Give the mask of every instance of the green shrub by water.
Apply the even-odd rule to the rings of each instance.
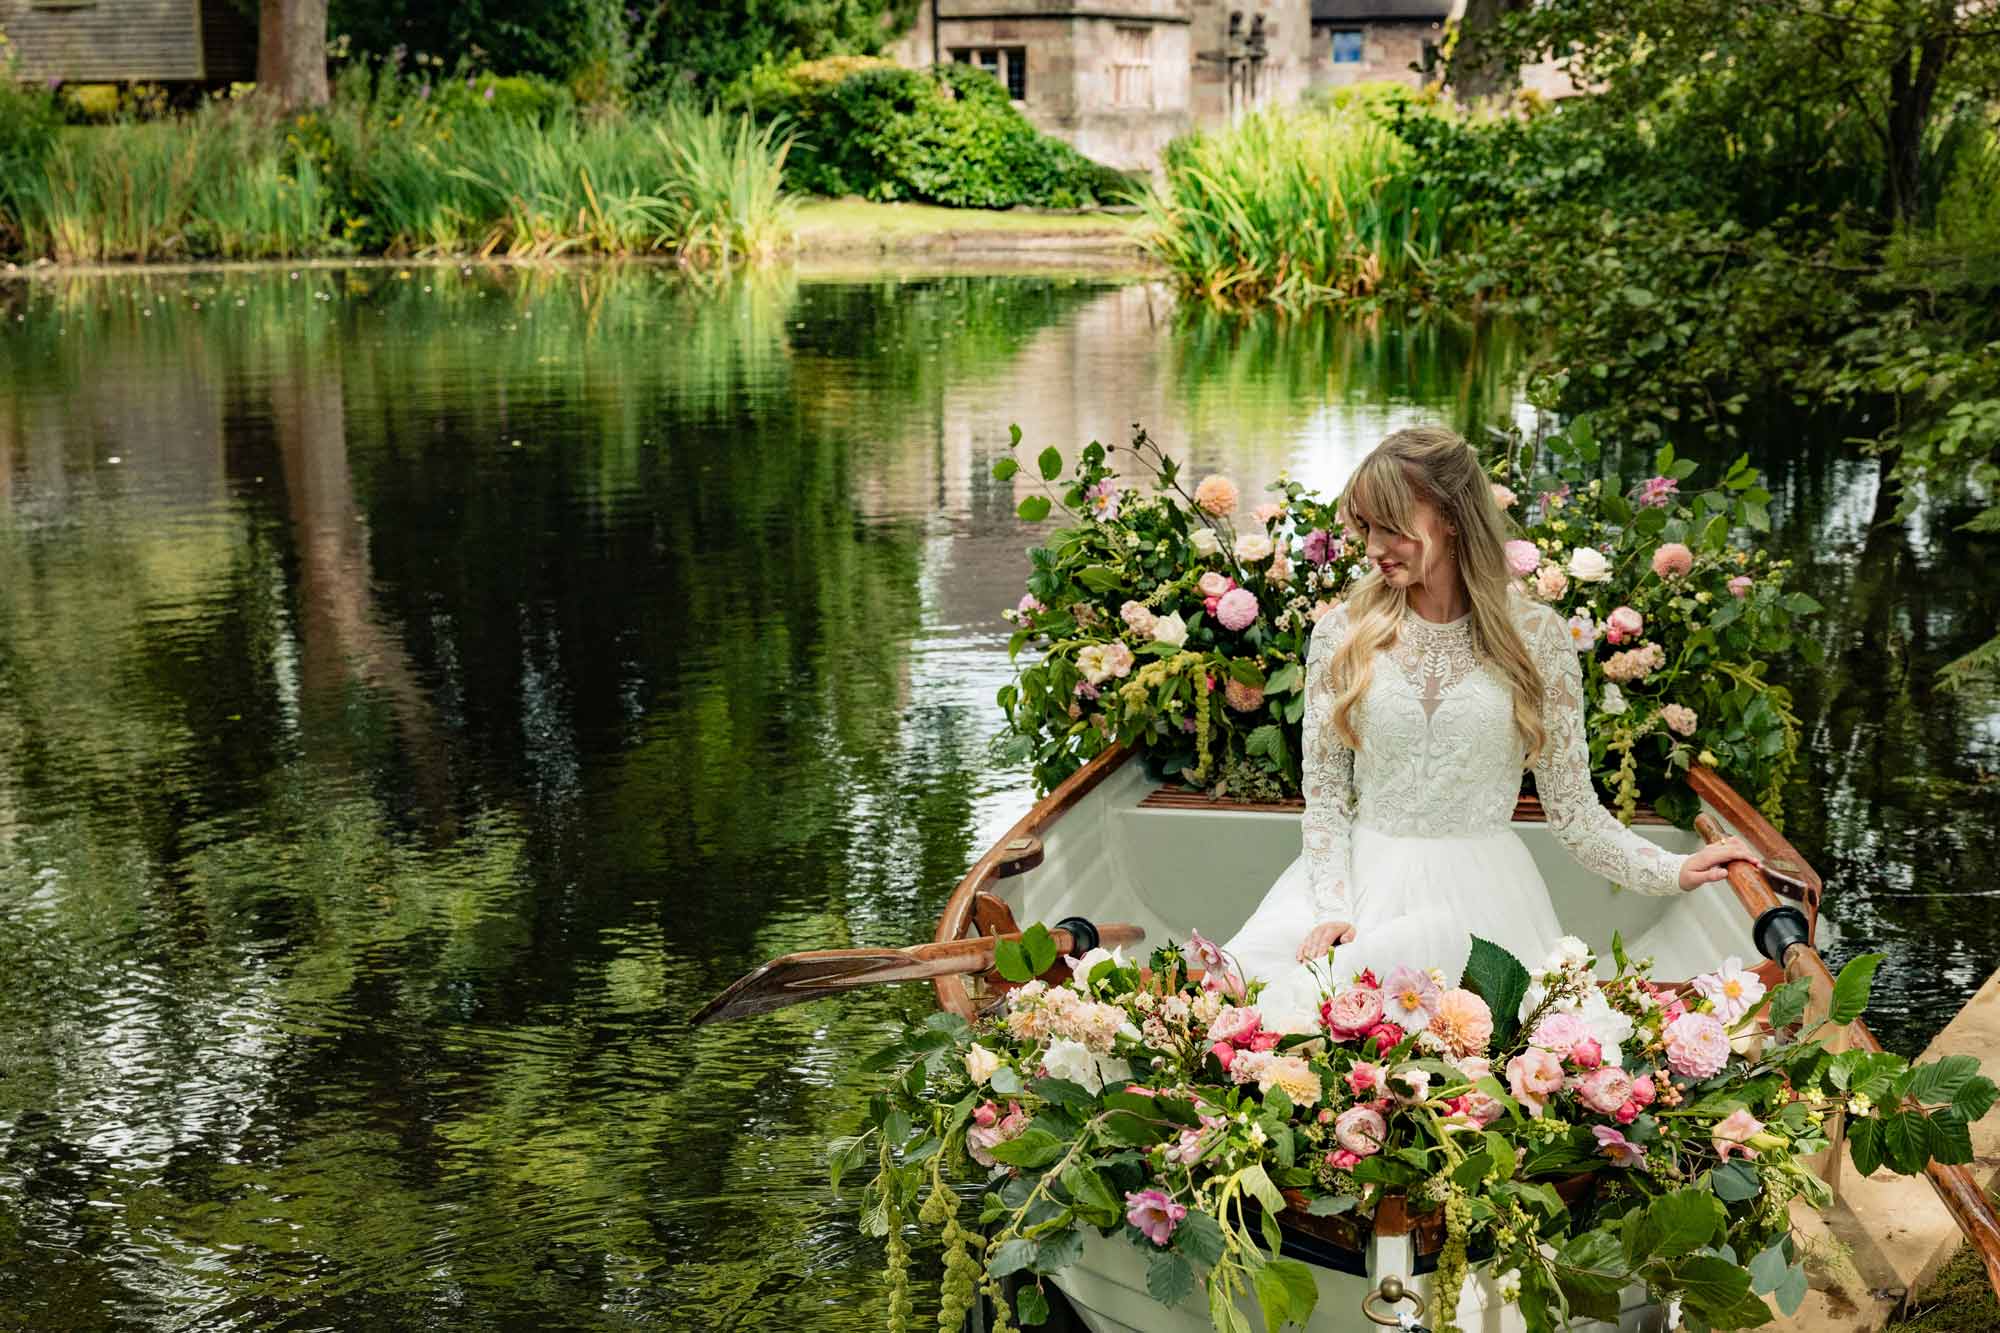
[[[795,135],[798,143],[787,164],[787,184],[800,192],[834,196],[853,194],[879,200],[909,200],[959,207],[1074,206],[1122,201],[1134,184],[1126,175],[1090,160],[1064,142],[1039,132],[1009,100],[1005,90],[991,75],[970,65],[952,64],[921,72],[870,57],[838,57],[783,67],[766,65],[739,83],[726,100]]]
[[[514,256],[672,254],[694,263],[762,257],[789,244],[791,210],[781,186],[789,140],[745,116],[670,104],[647,116],[582,115],[559,87],[528,79],[443,79],[438,87],[358,68],[343,78],[333,103],[319,112],[276,121],[250,103],[211,102],[189,115],[143,123],[58,128],[43,99],[10,92],[0,104],[0,250],[12,257],[74,262],[279,258],[357,254]]]

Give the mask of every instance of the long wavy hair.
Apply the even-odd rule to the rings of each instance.
[[[1364,458],[1342,493],[1338,512],[1351,529],[1357,522],[1422,542],[1425,574],[1447,567],[1433,562],[1432,541],[1419,525],[1418,504],[1428,500],[1454,532],[1455,562],[1471,602],[1470,619],[1475,651],[1498,669],[1512,688],[1514,722],[1531,765],[1538,757],[1546,739],[1541,717],[1543,683],[1515,624],[1517,592],[1506,563],[1504,518],[1473,449],[1461,437],[1444,427],[1424,426],[1395,431]],[[1407,608],[1407,594],[1370,571],[1346,598],[1349,630],[1334,664],[1339,689],[1331,716],[1337,736],[1351,749],[1361,748],[1352,713],[1370,685],[1375,655],[1393,646]]]

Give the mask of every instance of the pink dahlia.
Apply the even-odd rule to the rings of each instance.
[[[1673,1020],[1664,1031],[1668,1062],[1675,1072],[1689,1078],[1704,1079],[1713,1076],[1724,1067],[1730,1052],[1727,1034],[1722,1022],[1712,1014],[1688,1011]]]
[[[1478,1054],[1486,1049],[1493,1032],[1492,1014],[1485,1001],[1471,991],[1455,988],[1442,992],[1429,1025],[1429,1031],[1443,1039],[1450,1055],[1462,1057]]]
[[[1371,1156],[1380,1150],[1386,1141],[1387,1125],[1381,1113],[1369,1106],[1355,1106],[1340,1114],[1335,1123],[1335,1138],[1340,1147],[1361,1157]]]
[[[1231,480],[1218,474],[1210,474],[1202,479],[1195,489],[1194,498],[1196,505],[1209,514],[1218,517],[1230,515],[1236,509],[1239,499],[1238,487]]]
[[[1217,619],[1227,630],[1242,631],[1258,619],[1259,609],[1256,597],[1246,589],[1236,588],[1223,595],[1218,601],[1215,614]]]
[[[1518,539],[1505,542],[1504,551],[1508,567],[1511,573],[1517,576],[1524,576],[1534,573],[1540,564],[1540,552],[1533,542]]]
[[[1176,1202],[1166,1192],[1156,1189],[1149,1189],[1126,1194],[1127,1221],[1157,1246],[1167,1246],[1180,1221],[1187,1215],[1186,1207]]]
[[[1655,573],[1662,578],[1675,578],[1683,576],[1692,571],[1693,555],[1689,548],[1680,542],[1662,544],[1653,554],[1652,567]]]

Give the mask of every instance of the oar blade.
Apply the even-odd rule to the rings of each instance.
[[[730,985],[693,1016],[692,1023],[697,1026],[762,1014],[864,985],[897,980],[921,979],[929,974],[920,959],[901,949],[876,948],[818,951],[786,955],[770,961]]]

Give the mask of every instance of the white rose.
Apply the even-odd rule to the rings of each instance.
[[[1213,529],[1202,525],[1195,528],[1190,537],[1190,543],[1196,555],[1206,557],[1218,554],[1220,549],[1219,539]]]
[[[1259,562],[1270,557],[1275,549],[1273,543],[1268,535],[1260,532],[1246,532],[1236,539],[1233,549],[1236,559],[1247,562]]]
[[[1614,716],[1621,715],[1628,711],[1629,705],[1617,683],[1606,683],[1599,701],[1599,708],[1605,714]]]
[[[1179,613],[1175,612],[1168,615],[1157,617],[1153,625],[1152,634],[1153,640],[1177,648],[1184,645],[1188,631],[1186,623]]]
[[[1634,1025],[1631,1019],[1611,1007],[1596,987],[1592,985],[1585,995],[1578,1015],[1601,1047],[1603,1064],[1622,1068],[1622,1043],[1632,1037]]]
[[[976,1084],[986,1084],[1002,1063],[999,1055],[976,1043],[969,1048],[964,1058],[965,1067],[968,1075]]]
[[[1608,581],[1612,575],[1609,562],[1601,552],[1592,547],[1582,546],[1574,549],[1569,558],[1567,569],[1570,576],[1581,583],[1600,583]]]
[[[1130,1079],[1130,1066],[1125,1060],[1097,1057],[1083,1043],[1068,1039],[1059,1039],[1051,1042],[1043,1058],[1043,1066],[1051,1077],[1063,1079],[1077,1084],[1093,1094],[1099,1093],[1105,1082]]]

